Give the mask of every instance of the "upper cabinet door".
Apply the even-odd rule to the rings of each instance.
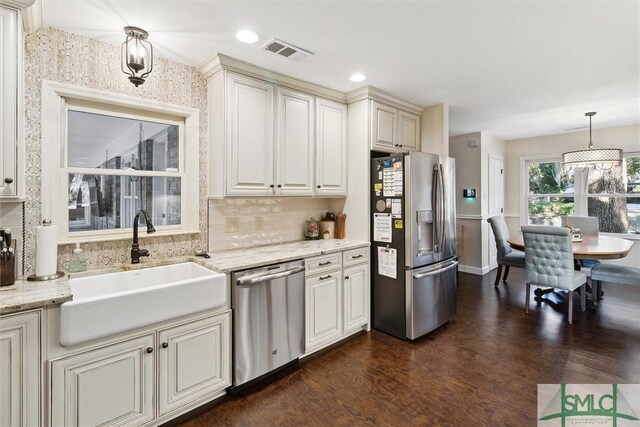
[[[316,98],[316,185],[315,194],[325,196],[341,196],[346,195],[347,179],[346,157],[347,153],[347,105],[320,98]]]
[[[274,85],[250,78],[229,73],[227,77],[227,95],[226,144],[226,195],[273,195],[274,181],[273,161],[274,145]]]
[[[314,115],[313,96],[281,87],[277,87],[277,108],[276,160],[275,164],[276,172],[276,187],[275,194],[280,195],[303,196],[312,196],[314,192],[313,187],[313,181]]]
[[[397,136],[396,131],[397,116],[398,110],[395,108],[379,103],[376,101],[372,101],[372,107],[371,112],[372,116],[371,121],[371,127],[372,149],[384,151],[394,150]]]
[[[17,196],[17,160],[16,156],[17,150],[17,110],[18,100],[17,96],[18,66],[17,56],[19,39],[18,12],[13,10],[0,7],[0,104],[0,152],[3,156],[0,160],[0,196]]]
[[[420,118],[418,115],[401,110],[398,110],[398,136],[397,140],[399,145],[399,148],[417,151],[420,151]]]

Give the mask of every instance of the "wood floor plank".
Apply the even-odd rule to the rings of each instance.
[[[223,399],[205,411],[192,416],[188,415],[171,424],[191,427],[212,426],[523,426],[536,424],[537,384],[550,383],[640,383],[640,288],[605,284],[605,297],[597,311],[581,312],[576,297],[573,326],[568,324],[566,295],[559,293],[548,294],[540,304],[533,301],[528,315],[524,311],[524,276],[522,270],[513,269],[507,282],[493,287],[494,272],[483,277],[459,273],[458,314],[452,322],[420,339],[410,342],[404,342],[375,330],[357,335],[331,350],[302,360],[298,366],[278,375],[276,380],[259,385],[241,394]]]

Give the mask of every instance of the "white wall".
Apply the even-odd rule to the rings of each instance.
[[[444,104],[437,104],[432,106],[426,107],[423,111],[421,118],[421,151],[445,156],[449,156],[449,114],[448,105]]]
[[[457,223],[463,227],[463,250],[460,259],[460,270],[476,274],[486,274],[489,270],[489,250],[493,240],[493,235],[486,220],[488,216],[489,184],[489,155],[504,157],[505,142],[489,134],[477,132],[476,133],[454,136],[449,139],[449,155],[456,159],[456,197]],[[462,192],[464,188],[475,188],[478,196],[474,199],[465,199]],[[477,148],[469,145],[473,142],[477,143]]]
[[[589,130],[578,132],[505,141],[505,218],[511,234],[517,234],[526,218],[521,206],[522,202],[522,178],[520,169],[521,157],[546,155],[550,157],[560,156],[562,152],[586,148],[589,140]],[[592,140],[597,148],[620,148],[627,152],[640,152],[640,126],[636,125],[594,130]],[[640,242],[636,242],[631,252],[625,259],[618,261],[619,263],[640,266]]]

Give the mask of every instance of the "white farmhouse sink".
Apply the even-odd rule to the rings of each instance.
[[[177,317],[224,306],[227,302],[226,276],[212,271],[195,263],[185,263],[71,279],[69,281],[73,296],[73,300],[62,304],[60,311],[60,341],[62,346],[69,346],[160,322]]]

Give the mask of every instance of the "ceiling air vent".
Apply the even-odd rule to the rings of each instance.
[[[280,40],[273,38],[262,47],[264,50],[275,53],[279,55],[298,62],[302,61],[312,56],[313,54],[309,52],[290,44]]]

